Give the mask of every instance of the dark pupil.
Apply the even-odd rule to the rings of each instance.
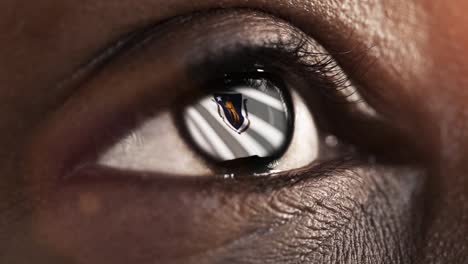
[[[278,86],[265,79],[248,79],[240,81],[225,82],[224,87],[216,92],[201,99],[185,109],[184,116],[185,125],[189,139],[201,153],[216,162],[223,162],[246,158],[258,158],[271,159],[278,158],[288,146],[292,131],[291,111],[289,101],[285,91]]]

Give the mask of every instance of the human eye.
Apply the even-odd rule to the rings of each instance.
[[[314,161],[318,154],[318,136],[313,118],[303,99],[294,90],[290,93],[282,82],[269,75],[264,68],[257,65],[254,69],[233,73],[225,73],[218,79],[208,82],[209,89],[206,95],[202,95],[194,100],[180,103],[178,107],[160,112],[153,118],[142,121],[141,125],[104,153],[98,160],[98,164],[109,167],[123,169],[164,172],[176,175],[213,175],[220,174],[224,177],[231,177],[240,172],[250,172],[256,175],[269,174],[306,166]]]
[[[186,176],[211,176],[222,177],[283,175],[306,168],[310,169],[326,163],[357,156],[363,152],[378,149],[379,138],[358,141],[352,136],[365,125],[369,127],[379,123],[378,113],[364,101],[356,87],[339,65],[332,54],[307,35],[283,21],[266,15],[245,16],[241,27],[235,25],[241,18],[222,12],[215,12],[208,15],[194,15],[189,18],[177,18],[140,33],[130,39],[130,44],[116,56],[114,67],[104,70],[67,104],[71,119],[81,127],[70,133],[70,124],[61,132],[75,137],[69,145],[61,143],[60,149],[75,149],[72,156],[65,157],[63,166],[72,174],[98,170],[115,171],[145,175]],[[206,26],[199,35],[202,26],[223,20],[222,26]],[[245,25],[252,25],[247,31]]]

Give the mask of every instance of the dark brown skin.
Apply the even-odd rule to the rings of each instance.
[[[264,0],[224,0],[172,1],[44,0],[40,1],[2,0],[0,4],[0,252],[0,263],[333,263],[468,263],[468,71],[468,2],[463,0],[374,0],[366,1]],[[385,117],[386,123],[402,132],[414,153],[403,162],[380,162],[372,164],[349,162],[302,170],[290,181],[262,180],[242,180],[231,182],[209,179],[169,178],[154,174],[145,179],[115,172],[83,173],[62,183],[60,164],[83,144],[94,144],[80,125],[86,126],[91,134],[105,124],[103,116],[125,102],[128,107],[149,94],[146,90],[128,88],[152,85],[151,102],[163,109],[184,88],[169,90],[175,79],[186,82],[190,81],[176,74],[178,65],[186,62],[183,53],[194,40],[203,37],[226,40],[240,32],[260,32],[266,28],[270,15],[286,20],[330,51],[367,50],[366,61],[372,62],[366,73],[353,76],[369,104]],[[216,8],[252,8],[257,12],[244,10],[227,19],[220,19],[225,15],[214,15],[207,25],[168,28],[175,35],[164,40],[153,39],[149,47],[130,56],[111,58],[108,64],[86,66],[104,50],[129,33],[173,17]],[[338,59],[345,72],[353,72],[352,58],[341,55]],[[382,143],[389,154],[399,146]]]

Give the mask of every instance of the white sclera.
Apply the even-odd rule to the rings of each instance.
[[[196,154],[179,134],[172,117],[169,112],[164,112],[147,121],[105,152],[98,160],[98,164],[113,168],[137,171],[150,172],[155,172],[167,174],[187,175],[198,174],[210,174],[211,172],[200,157]]]

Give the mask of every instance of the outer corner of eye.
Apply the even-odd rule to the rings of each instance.
[[[318,157],[318,132],[311,114],[299,94],[294,91],[288,91],[283,87],[263,78],[243,76],[248,78],[231,79],[222,87],[216,87],[214,91],[183,107],[175,114],[166,111],[145,122],[100,157],[99,164],[109,167],[178,175],[216,175],[216,169],[228,168],[234,170],[243,163],[254,162],[257,168],[263,166],[275,171],[285,171],[307,166]]]

